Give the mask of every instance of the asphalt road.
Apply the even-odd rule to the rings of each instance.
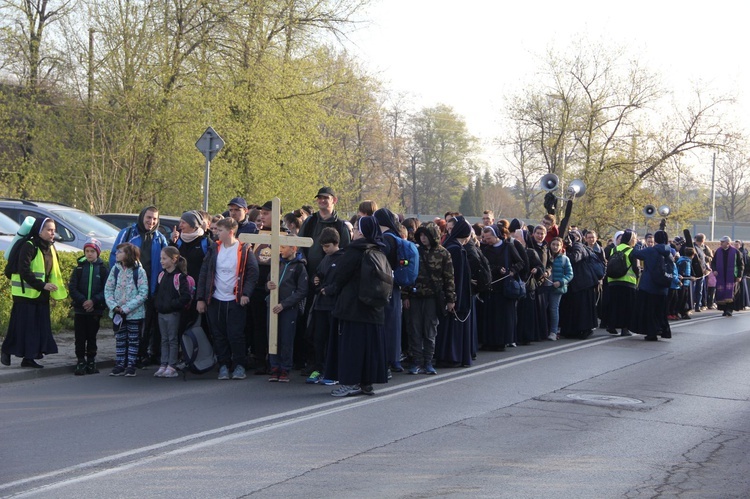
[[[727,319],[712,315],[674,324],[674,339],[649,344],[640,337],[618,338],[599,331],[590,340],[547,342],[498,353],[480,352],[479,363],[470,368],[440,370],[438,376],[396,374],[392,383],[376,387],[375,397],[332,398],[327,387],[307,385],[296,373],[291,384],[281,386],[253,376],[243,381],[219,381],[210,376],[156,380],[142,371],[136,378],[58,376],[0,385],[0,496],[65,498],[174,497],[351,497],[426,498],[430,497],[587,498],[627,497],[750,498],[750,311]]]

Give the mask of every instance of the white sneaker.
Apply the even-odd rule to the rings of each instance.
[[[160,366],[160,368],[155,372],[154,377],[164,377],[165,371],[166,373],[167,366]]]
[[[548,336],[548,340],[552,341],[556,341],[558,338],[556,333],[550,333]]]
[[[170,366],[168,366],[165,370],[162,376],[162,377],[167,378],[174,378],[179,376],[179,374],[176,369]]]

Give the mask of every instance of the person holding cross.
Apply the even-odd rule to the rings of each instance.
[[[217,222],[218,241],[209,248],[201,269],[196,291],[196,308],[199,313],[206,313],[213,337],[215,351],[220,368],[218,380],[229,380],[229,369],[233,366],[232,379],[244,379],[246,366],[247,355],[244,329],[246,321],[246,307],[256,286],[259,272],[258,264],[250,244],[238,241],[235,236],[239,224],[232,218],[226,218]]]
[[[293,363],[293,351],[296,328],[296,323],[300,315],[300,305],[304,306],[304,302],[308,289],[308,277],[305,267],[305,260],[294,245],[280,245],[280,260],[278,264],[280,269],[280,275],[278,283],[269,278],[266,287],[270,290],[279,289],[279,302],[269,311],[278,316],[277,352],[269,355],[269,361],[271,368],[269,382],[290,382],[289,376]]]

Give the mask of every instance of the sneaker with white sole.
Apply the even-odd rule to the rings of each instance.
[[[246,372],[244,367],[240,365],[237,365],[234,370],[232,374],[232,379],[239,380],[245,379],[246,377]]]
[[[168,366],[165,370],[162,376],[164,378],[174,378],[179,376],[179,374],[177,370],[173,367],[172,366]]]
[[[323,380],[319,381],[319,384],[322,384],[326,386],[334,386],[339,384],[338,380],[326,379],[321,379]]]
[[[124,372],[124,376],[127,377],[135,377],[136,375],[136,370],[134,366],[130,366],[132,367],[127,367]]]
[[[315,370],[309,376],[306,380],[307,385],[308,384],[318,384],[323,378],[322,374],[319,371]]]
[[[342,385],[332,391],[331,395],[335,397],[343,397],[357,395],[362,393],[362,390],[359,385]]]
[[[548,340],[552,341],[556,341],[558,338],[556,333],[550,333],[547,338]]]
[[[154,373],[154,377],[163,377],[167,368],[168,367],[163,365]]]
[[[229,380],[229,374],[228,367],[224,365],[223,364],[220,368],[219,373],[218,380]]]

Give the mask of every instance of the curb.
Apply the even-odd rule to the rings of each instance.
[[[0,368],[0,384],[21,381],[31,380],[45,378],[60,375],[68,375],[73,376],[74,365],[65,365],[63,366],[46,366],[42,369],[34,368],[11,368],[14,372],[2,372],[6,367]],[[112,368],[115,364],[115,360],[105,360],[97,363],[101,375],[108,375],[102,370]]]

